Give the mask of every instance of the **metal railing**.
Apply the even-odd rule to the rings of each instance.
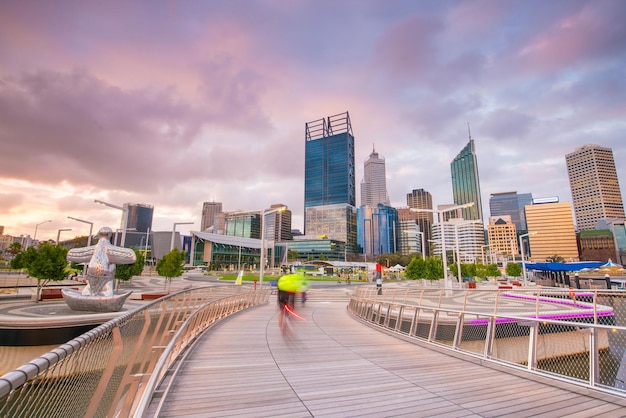
[[[0,377],[0,417],[83,417],[134,416],[136,410],[150,398],[155,386],[166,374],[168,368],[196,337],[217,321],[241,310],[269,302],[270,288],[253,291],[237,286],[206,286],[178,292],[157,300],[97,327],[19,368]]]
[[[445,290],[410,287],[405,289],[386,289],[380,294],[374,288],[360,288],[355,291],[348,306],[349,312],[362,320],[394,332],[464,354],[624,397],[626,392],[626,291],[575,290],[536,288],[530,290],[522,289],[492,290]]]

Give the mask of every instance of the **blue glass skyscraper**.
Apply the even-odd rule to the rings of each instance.
[[[345,242],[350,253],[356,249],[355,183],[354,138],[348,112],[305,123],[305,235],[323,236]]]
[[[461,205],[473,202],[473,206],[463,209],[463,218],[466,220],[483,220],[481,196],[477,161],[474,144],[474,140],[470,137],[469,141],[467,144],[452,161],[451,166],[452,183],[454,204]]]
[[[504,193],[495,193],[491,195],[489,203],[491,216],[511,215],[511,220],[515,225],[518,234],[522,234],[527,232],[525,213],[525,206],[532,204],[532,194],[530,193],[519,194],[516,192],[508,192]]]

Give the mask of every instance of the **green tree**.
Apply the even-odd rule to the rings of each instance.
[[[407,266],[405,272],[405,278],[412,280],[420,279],[433,280],[437,280],[443,278],[443,271],[442,260],[437,257],[429,257],[424,260],[420,257],[414,257]]]
[[[166,254],[157,262],[156,269],[157,273],[162,276],[166,277],[168,290],[168,292],[170,287],[172,278],[181,276],[183,272],[183,268],[185,257],[185,253],[175,248],[173,250]]]
[[[137,249],[133,247],[136,257],[136,261],[132,264],[120,264],[116,265],[115,278],[121,281],[127,281],[131,280],[133,276],[137,276],[141,274],[144,268],[145,260],[143,253]]]
[[[509,276],[513,277],[517,277],[521,276],[522,272],[522,268],[520,264],[511,262],[507,264],[506,269],[506,274]]]
[[[8,247],[8,252],[14,256],[15,256],[21,252],[23,251],[22,245],[18,242],[12,242]]]
[[[10,264],[12,269],[27,269],[29,265],[35,257],[37,253],[37,249],[34,247],[29,247],[24,251],[18,252],[12,260]]]
[[[287,255],[287,260],[290,261],[294,261],[298,259],[299,255],[298,251],[290,249],[289,248]]]
[[[44,287],[51,281],[60,281],[66,279],[67,273],[68,263],[66,259],[68,250],[60,245],[53,245],[48,242],[44,242],[38,248],[30,247],[24,252],[18,254],[14,260],[19,259],[16,263],[21,266],[16,268],[27,268],[29,276],[37,278],[36,301],[39,301],[41,290]]]

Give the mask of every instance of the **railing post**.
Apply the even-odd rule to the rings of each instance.
[[[438,319],[439,311],[437,310],[433,310],[433,316],[431,324],[431,328],[429,332],[428,341],[432,342],[436,340],[436,335],[438,324]]]
[[[589,337],[589,382],[590,386],[594,387],[599,379],[599,361],[598,342],[597,329],[591,326],[589,329],[590,336]]]
[[[491,315],[487,326],[484,355],[485,358],[491,358],[492,354],[495,334],[496,322],[496,317]]]
[[[458,315],[454,338],[453,341],[453,349],[457,350],[459,347],[461,342],[463,329],[464,319],[464,315],[463,313],[459,313]]]
[[[534,322],[529,325],[529,333],[528,362],[527,369],[530,371],[536,369],[537,363],[537,350],[538,334],[539,322]]]

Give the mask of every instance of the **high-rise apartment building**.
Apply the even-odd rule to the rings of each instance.
[[[457,218],[448,221],[435,223],[432,228],[433,239],[432,243],[434,256],[442,257],[442,227],[445,232],[445,245],[447,254],[454,252],[461,261],[461,263],[473,263],[485,259],[484,248],[484,227],[481,221],[477,220],[473,221],[467,221]]]
[[[341,114],[310,122],[305,124],[305,234],[309,236],[320,236],[324,235],[331,239],[345,242],[348,252],[355,252],[357,243],[356,230],[354,140],[348,111]]]
[[[559,202],[555,199],[546,203],[535,203],[525,207],[526,218],[529,235],[529,242],[530,258],[529,252],[525,250],[525,257],[535,262],[542,262],[551,257],[557,255],[564,258],[566,262],[579,261],[577,242],[571,205],[569,202]],[[533,201],[538,202],[538,198]]]
[[[483,220],[482,204],[477,160],[474,142],[470,135],[468,143],[459,153],[454,159],[451,164],[451,168],[453,195],[454,205],[461,205],[473,202],[473,206],[463,209],[463,219],[468,220]]]
[[[399,209],[399,217],[400,221],[414,219],[419,227],[420,231],[424,233],[424,249],[426,255],[430,257],[430,252],[428,243],[432,238],[432,228],[434,216],[433,212],[416,212],[408,210]],[[422,189],[414,189],[412,192],[407,194],[407,205],[409,208],[433,210],[432,196],[431,193]]]
[[[361,183],[361,206],[374,206],[381,204],[388,206],[390,205],[386,184],[386,172],[385,159],[380,156],[374,149],[364,164],[364,177]]]
[[[214,225],[216,215],[222,212],[222,202],[204,202],[203,205],[201,219],[200,231],[205,231]]]
[[[613,149],[592,144],[588,144],[578,148],[573,152],[566,155],[566,161],[577,226],[579,230],[587,230],[594,229],[599,219],[625,219],[624,208],[612,150]]]
[[[515,225],[517,232],[522,234],[527,231],[526,221],[524,209],[526,205],[530,205],[532,202],[532,194],[530,193],[519,194],[516,192],[505,192],[503,193],[492,193],[489,202],[491,217],[497,217],[510,216],[511,222]]]

